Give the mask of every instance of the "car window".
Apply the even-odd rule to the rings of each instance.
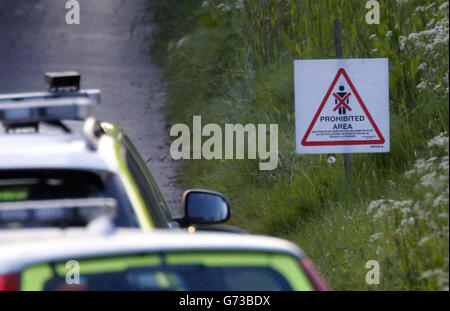
[[[126,196],[123,188],[114,174],[103,172],[96,173],[82,170],[50,170],[36,169],[34,170],[6,170],[0,171],[0,202],[12,202],[34,200],[75,199],[92,198],[114,198],[117,202],[117,215],[114,221],[117,226],[122,227],[138,227],[137,220],[130,203]],[[14,226],[54,226],[54,224],[48,222],[43,218],[33,224],[14,224]],[[10,224],[2,222],[0,226],[8,227]]]
[[[124,136],[123,141],[126,165],[136,184],[139,190],[156,227],[163,228],[168,228],[168,222],[172,220],[167,211],[166,203],[157,185],[143,160],[134,146],[128,138]]]
[[[135,256],[82,259],[77,261],[80,269],[79,284],[70,285],[65,281],[68,270],[65,261],[53,264],[41,264],[26,268],[21,277],[21,290],[172,290],[201,291],[214,290],[218,291],[257,290],[277,291],[286,290],[309,290],[313,289],[307,277],[302,270],[296,259],[287,254],[234,252],[206,252],[154,254]]]

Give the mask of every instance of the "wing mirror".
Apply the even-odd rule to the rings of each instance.
[[[205,190],[188,190],[183,195],[183,202],[185,214],[183,218],[175,220],[180,224],[181,227],[186,227],[195,224],[216,224],[224,222],[228,220],[231,214],[230,205],[226,196],[218,192]]]

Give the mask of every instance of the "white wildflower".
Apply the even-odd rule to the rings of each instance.
[[[449,201],[448,194],[447,197],[443,196],[444,195],[439,195],[438,198],[437,196],[433,202],[433,207],[436,207],[440,205],[448,205]]]
[[[444,3],[440,6],[439,5],[439,10],[442,11],[443,11],[447,10],[449,6],[449,2],[448,1]]]
[[[244,3],[243,0],[239,0],[237,1],[236,1],[235,5],[235,9],[239,10],[240,9],[244,7]]]
[[[407,41],[407,38],[404,36],[400,36],[399,41],[400,45],[400,49],[403,50],[405,49]]]
[[[448,146],[449,142],[449,138],[450,137],[446,136],[446,133],[442,133],[429,141],[428,142],[428,146],[430,147],[437,146],[439,147]]]
[[[442,269],[435,269],[433,270],[428,270],[424,272],[421,274],[420,279],[424,279],[436,276],[442,274]]]
[[[186,42],[189,40],[190,36],[188,35],[186,36],[185,36],[178,40],[176,44],[176,48],[178,49],[182,47],[185,43]]]
[[[417,7],[416,7],[415,11],[416,13],[421,12],[422,12],[426,9],[425,8],[424,6],[419,6]]]
[[[424,80],[422,80],[416,87],[418,90],[423,91],[421,90],[426,90],[428,87],[428,82]]]
[[[443,291],[447,289],[449,284],[449,273],[445,271],[442,269],[431,269],[424,272],[420,275],[419,279],[435,279],[438,285],[438,286],[442,287]]]
[[[434,25],[436,21],[435,20],[433,17],[427,24],[426,27],[430,27]]]
[[[403,215],[407,215],[411,213],[411,209],[409,208],[402,208],[401,211]]]
[[[369,242],[373,242],[380,238],[381,237],[383,233],[381,232],[377,233],[376,233],[372,235],[369,239]]]
[[[435,5],[435,3],[432,3],[426,7],[426,10],[428,10],[434,7]]]
[[[436,173],[437,172],[431,172],[431,173],[424,175],[420,180],[420,184],[426,187],[427,186],[435,187],[437,186]]]
[[[379,200],[375,200],[370,203],[367,210],[367,213],[369,213],[373,212],[373,210],[379,207],[384,201],[385,200],[381,199]]]
[[[419,247],[423,246],[425,243],[433,238],[433,236],[426,236],[422,238],[421,238],[418,243],[417,243]]]
[[[401,223],[399,224],[402,226],[412,225],[415,224],[415,219],[414,217],[410,217],[408,218],[402,219]]]
[[[385,255],[384,254],[384,249],[380,246],[378,246],[376,250],[376,254],[379,256]]]
[[[425,70],[426,70],[427,66],[427,64],[425,63],[421,63],[418,67],[417,69],[422,71]]]
[[[231,6],[225,3],[220,3],[217,7],[218,9],[223,11],[224,12],[228,12],[232,10]]]

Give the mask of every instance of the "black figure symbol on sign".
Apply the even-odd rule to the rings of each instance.
[[[346,92],[343,90],[345,90],[344,86],[341,85],[339,88],[340,92],[334,93],[332,94],[335,98],[335,108],[332,110],[334,111],[338,110],[339,115],[340,114],[346,114],[346,110],[352,111],[350,110],[352,110],[349,105],[349,98],[351,94],[350,92]]]

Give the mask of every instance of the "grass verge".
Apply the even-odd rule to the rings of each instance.
[[[170,82],[169,105],[165,114],[171,122],[190,124],[194,115],[201,115],[203,124],[212,123],[222,124],[279,123],[279,165],[275,171],[258,171],[258,160],[187,160],[179,177],[181,183],[190,187],[209,188],[224,192],[231,200],[234,214],[231,222],[253,232],[286,238],[300,245],[315,262],[332,288],[340,290],[448,290],[448,67],[448,2],[424,0],[398,1],[381,1],[381,22],[378,26],[365,24],[365,1],[261,0],[149,1],[152,19],[159,27],[153,52],[164,69],[166,80]],[[391,153],[386,154],[352,154],[353,173],[351,186],[347,185],[343,173],[343,161],[340,154],[332,165],[325,155],[297,156],[295,151],[293,59],[334,58],[333,21],[338,15],[342,21],[344,54],[347,58],[389,57],[390,66]],[[381,277],[379,286],[366,284],[366,262],[376,259],[380,264]]]

